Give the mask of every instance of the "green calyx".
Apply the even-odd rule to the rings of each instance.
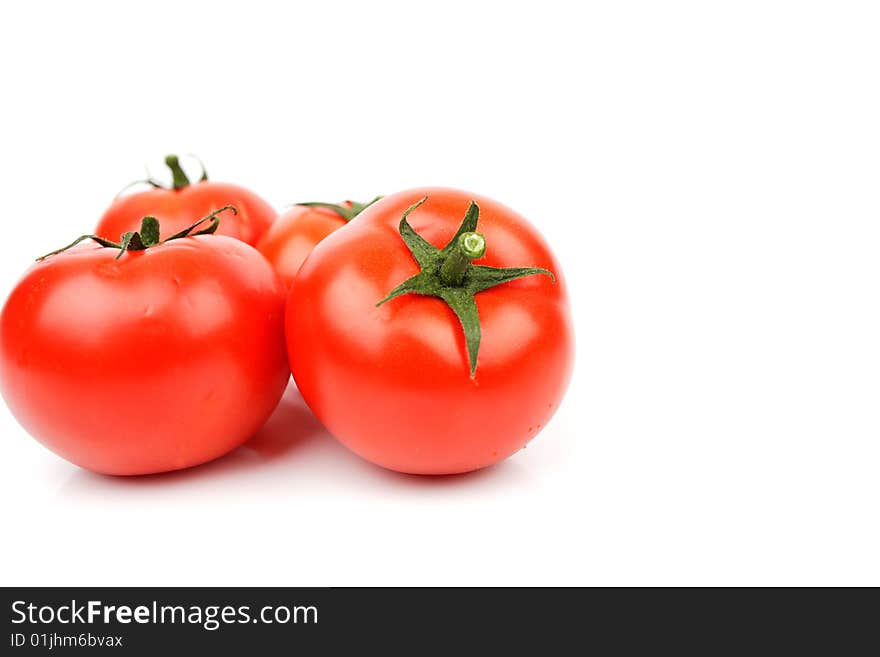
[[[547,269],[528,267],[500,268],[472,264],[472,261],[483,256],[486,249],[486,239],[476,231],[480,210],[476,202],[472,201],[457,232],[445,247],[438,249],[417,234],[407,221],[407,216],[426,201],[426,196],[406,210],[399,224],[399,230],[401,237],[422,270],[396,287],[383,299],[375,305],[379,306],[401,295],[414,294],[437,297],[443,300],[457,316],[464,332],[470,365],[470,377],[474,379],[477,367],[477,359],[481,338],[480,322],[474,297],[477,293],[516,279],[537,274],[547,275],[555,282],[554,274]]]
[[[134,181],[125,186],[117,195],[121,195],[124,191],[133,186],[141,184],[147,184],[154,188],[180,190],[191,185],[191,181],[181,166],[179,157],[174,154],[170,154],[165,157],[164,162],[171,172],[172,178],[172,186],[168,188],[148,174],[148,178]],[[205,168],[200,158],[194,155],[189,155],[198,162],[201,172],[198,182],[203,182],[208,180],[208,176]]]
[[[179,190],[192,184],[180,164],[179,157],[173,153],[165,157],[165,163],[171,171],[173,180],[172,187],[175,190]],[[203,163],[198,157],[193,155],[193,157],[197,160],[202,172],[198,182],[203,182],[208,180],[207,173]],[[151,179],[145,181],[157,187],[162,187]]]
[[[350,221],[364,210],[382,198],[384,197],[380,195],[365,203],[361,203],[353,201],[347,201],[351,204],[350,208],[343,205],[319,202],[311,202],[299,203],[295,205],[307,207],[317,207],[329,209],[336,213],[347,222]]]
[[[51,256],[64,252],[85,240],[90,239],[104,247],[118,249],[117,260],[127,251],[141,251],[173,240],[191,236],[213,234],[219,226],[219,215],[226,210],[230,210],[237,216],[237,209],[231,205],[227,205],[209,214],[183,230],[170,236],[164,240],[160,240],[160,226],[158,220],[152,216],[142,217],[140,230],[127,232],[122,235],[119,242],[114,242],[98,236],[89,234],[81,236],[66,246],[40,257],[37,261],[43,260]],[[209,222],[206,227],[200,228],[205,222]]]

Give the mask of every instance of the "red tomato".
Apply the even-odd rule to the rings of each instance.
[[[289,377],[284,342],[283,318],[285,291],[276,274],[255,249],[238,240],[218,235],[197,235],[125,252],[97,245],[83,245],[39,261],[29,269],[8,298],[0,316],[0,389],[11,411],[26,430],[52,451],[76,464],[96,472],[117,475],[148,474],[184,468],[217,458],[247,440],[269,417],[281,397]]]
[[[142,216],[154,216],[159,220],[164,237],[184,229],[199,219],[226,205],[234,205],[238,211],[238,216],[225,218],[217,233],[239,239],[254,246],[276,218],[276,213],[269,204],[250,190],[233,184],[209,181],[203,175],[201,180],[191,184],[181,167],[176,156],[170,155],[165,159],[174,176],[174,186],[168,190],[149,180],[154,189],[118,196],[101,217],[95,230],[95,234],[110,240],[118,239],[125,232],[138,230]]]
[[[268,259],[287,287],[290,286],[300,267],[315,245],[334,231],[344,226],[363,210],[381,197],[365,204],[348,201],[338,205],[325,203],[309,203],[299,204],[279,216],[257,245],[258,250]]]
[[[366,209],[352,225],[323,239],[303,265],[291,288],[287,309],[287,341],[293,376],[306,402],[331,433],[360,456],[385,467],[406,473],[443,474],[466,472],[490,465],[518,451],[547,423],[562,399],[573,364],[573,337],[565,283],[558,263],[537,231],[520,215],[495,201],[456,190],[428,188],[397,193]],[[499,270],[489,268],[544,268]]]

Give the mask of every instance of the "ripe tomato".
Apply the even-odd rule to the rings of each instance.
[[[488,466],[520,450],[548,421],[561,401],[572,369],[573,339],[565,283],[558,263],[537,231],[514,211],[490,199],[455,190],[430,188],[405,191],[386,198],[364,211],[354,223],[324,239],[306,259],[290,290],[286,318],[288,349],[295,381],[306,402],[333,435],[362,457],[395,471],[424,474],[460,473]]]
[[[137,230],[143,216],[154,216],[159,220],[164,237],[184,229],[196,221],[223,206],[232,205],[238,210],[238,215],[224,220],[217,233],[239,239],[254,246],[276,218],[276,213],[268,203],[251,191],[233,184],[209,181],[204,171],[200,180],[191,184],[175,155],[168,155],[165,162],[172,172],[174,182],[172,188],[164,188],[152,180],[143,181],[152,185],[152,189],[117,197],[99,220],[94,234],[112,241],[124,233]]]
[[[381,197],[378,197],[366,204],[348,201],[341,204],[317,203],[300,203],[279,216],[257,245],[258,250],[268,259],[288,288],[303,262],[317,243],[336,230],[344,226],[362,211]]]
[[[155,473],[188,467],[219,457],[244,442],[265,422],[277,404],[289,379],[283,331],[285,291],[276,274],[257,251],[240,241],[222,235],[194,234],[156,243],[159,228],[146,220],[137,235],[127,234],[127,250],[98,245],[81,245],[33,264],[13,290],[0,315],[0,389],[13,414],[29,433],[51,450],[74,463],[99,473],[126,475]]]

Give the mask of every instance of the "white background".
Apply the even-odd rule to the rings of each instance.
[[[250,445],[213,464],[172,475],[122,480],[96,476],[65,463],[28,437],[4,408],[0,412],[0,493],[3,534],[0,578],[3,584],[210,585],[473,584],[693,585],[880,584],[880,413],[880,87],[880,21],[874,3],[820,2],[394,3],[160,2],[142,3],[5,3],[0,10],[0,225],[0,284],[4,296],[33,258],[90,229],[118,189],[168,152],[199,153],[214,178],[248,185],[278,207],[304,200],[362,199],[422,184],[457,186],[495,197],[530,217],[554,246],[569,278],[578,342],[576,372],[561,411],[530,447],[498,467],[464,477],[420,478],[384,472],[348,453],[315,423],[292,390],[270,425]]]

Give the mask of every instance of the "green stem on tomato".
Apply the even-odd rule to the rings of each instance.
[[[166,156],[165,163],[171,171],[173,179],[173,190],[179,190],[185,188],[191,184],[188,177],[181,167],[178,156],[173,154],[171,154]]]
[[[309,202],[299,203],[295,205],[307,207],[318,207],[332,210],[347,222],[353,219],[364,210],[382,198],[384,197],[380,195],[365,203],[361,203],[353,201],[347,201],[352,207],[347,207],[343,205],[331,203],[319,202]]]
[[[439,276],[443,283],[450,286],[460,286],[466,273],[470,267],[472,261],[483,256],[486,248],[485,238],[480,234],[475,232],[467,232],[460,235],[439,269]]]
[[[438,249],[423,238],[412,228],[407,219],[411,213],[428,200],[426,196],[408,208],[404,213],[399,224],[399,234],[420,268],[419,273],[402,282],[375,305],[380,306],[402,295],[413,294],[438,297],[444,301],[457,316],[464,333],[470,368],[470,378],[475,379],[481,335],[480,321],[474,297],[477,293],[516,279],[537,274],[547,275],[555,283],[555,276],[547,269],[532,267],[499,268],[481,265],[474,265],[472,261],[483,256],[486,250],[486,239],[476,231],[480,210],[476,202],[472,201],[457,232],[443,249]]]
[[[36,259],[40,261],[63,252],[85,240],[91,239],[103,247],[118,249],[117,260],[126,252],[144,250],[177,239],[190,236],[213,234],[219,226],[219,214],[227,210],[231,210],[235,216],[239,213],[233,205],[227,205],[200,219],[185,229],[174,234],[164,240],[160,240],[160,228],[158,220],[154,217],[148,216],[142,218],[140,229],[136,231],[130,231],[123,234],[117,243],[95,235],[83,235],[64,247]],[[195,230],[206,221],[210,224],[205,228]]]

